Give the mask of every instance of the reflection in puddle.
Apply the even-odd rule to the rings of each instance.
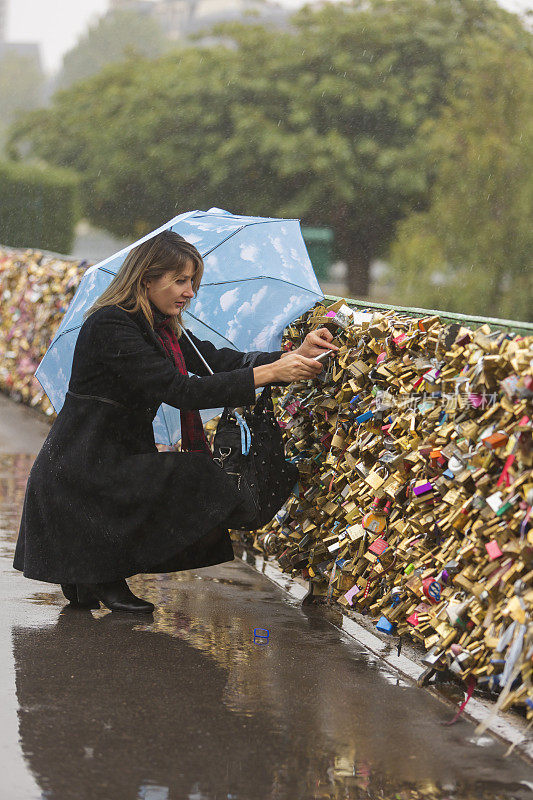
[[[20,745],[27,765],[47,800],[130,800],[263,800],[379,798],[383,800],[528,798],[532,771],[517,758],[502,758],[505,748],[486,735],[481,742],[473,738],[473,727],[464,721],[451,728],[439,724],[449,717],[449,709],[397,677],[313,612],[283,602],[277,589],[236,561],[208,570],[161,576],[139,576],[131,581],[132,589],[157,605],[153,619],[66,607],[58,586],[27,581],[23,614],[16,606],[12,634]],[[4,571],[9,573],[28,474],[35,456],[0,456],[0,532]],[[268,647],[254,646],[253,629],[260,627],[270,630]],[[12,675],[2,674],[0,680],[11,685]],[[8,730],[14,740],[18,731]]]
[[[252,589],[252,587],[246,581],[233,579],[216,577],[208,575],[197,575],[196,578],[202,580],[208,580],[217,583],[225,584],[229,585],[242,587],[243,589],[248,591]]]
[[[0,555],[12,559],[20,522],[26,485],[29,473],[37,455],[27,454],[0,454]]]

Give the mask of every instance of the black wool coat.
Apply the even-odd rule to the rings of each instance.
[[[86,583],[115,581],[139,573],[168,572],[218,564],[235,558],[226,521],[241,502],[235,485],[207,453],[161,452],[156,449],[152,423],[161,402],[185,410],[247,405],[255,402],[253,367],[277,361],[283,351],[242,353],[229,348],[217,348],[187,332],[214,372],[212,376],[183,334],[179,341],[190,376],[180,375],[142,311],[132,315],[115,305],[99,309],[85,320],[78,334],[67,396],[35,461],[28,478],[13,566],[27,577],[51,583]]]

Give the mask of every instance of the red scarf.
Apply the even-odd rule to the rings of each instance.
[[[181,426],[181,450],[192,452],[206,452],[213,456],[205,435],[199,410],[180,410]],[[188,375],[183,355],[176,334],[166,320],[159,322],[155,319],[154,328],[156,333],[161,341],[166,352],[174,362],[180,374]]]

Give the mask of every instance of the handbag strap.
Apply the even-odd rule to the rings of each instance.
[[[248,455],[251,445],[251,440],[252,436],[246,421],[239,413],[235,411],[234,413],[238,424],[240,428],[241,432],[241,453],[244,455]]]
[[[269,412],[274,413],[274,410],[271,392],[271,385],[267,384],[264,388],[256,402],[254,408],[254,415],[260,416],[265,412]]]

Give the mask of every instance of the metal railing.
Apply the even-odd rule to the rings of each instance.
[[[521,321],[479,316],[472,316],[454,312],[392,305],[365,300],[356,300],[333,295],[324,295],[325,300],[334,302],[343,298],[349,306],[354,306],[361,310],[368,309],[391,310],[410,315],[422,317],[431,316],[438,316],[442,319],[471,326],[477,324],[487,324],[494,328],[524,335],[533,335],[533,323]]]

